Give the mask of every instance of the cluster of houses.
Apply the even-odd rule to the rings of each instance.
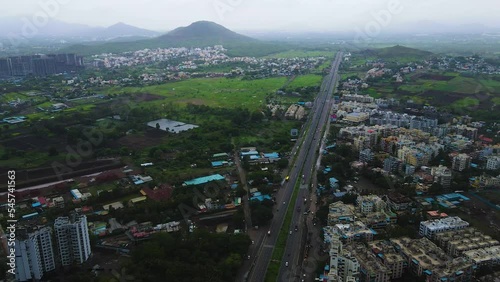
[[[330,260],[319,277],[319,281],[388,281],[401,278],[405,272],[411,272],[430,281],[472,281],[473,274],[476,269],[482,266],[498,265],[500,261],[500,242],[469,226],[468,222],[458,217],[454,217],[432,210],[427,210],[427,220],[420,222],[418,231],[419,239],[411,239],[407,237],[392,238],[388,240],[379,240],[379,236],[385,228],[396,223],[396,213],[415,210],[415,205],[412,200],[402,195],[394,193],[383,197],[372,195],[358,197],[355,205],[348,205],[339,201],[329,205],[328,224],[323,228],[324,234],[324,242],[329,250]],[[469,200],[461,194],[449,194],[438,196],[443,199],[454,199]]]

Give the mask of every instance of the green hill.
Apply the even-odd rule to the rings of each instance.
[[[375,56],[382,59],[392,60],[392,59],[401,61],[402,60],[421,60],[426,59],[433,55],[432,52],[416,49],[398,45],[394,46],[385,48],[375,49],[371,49],[363,51],[367,55],[371,56]]]
[[[62,52],[75,53],[86,56],[95,54],[106,53],[117,53],[138,50],[148,48],[189,47],[204,47],[216,45],[223,45],[228,51],[228,55],[235,56],[255,56],[257,57],[283,51],[289,49],[283,44],[279,44],[271,42],[265,42],[236,33],[222,26],[212,22],[204,21],[198,21],[186,27],[179,27],[164,35],[151,39],[126,42],[111,42],[100,44],[84,44],[74,45],[60,51]]]

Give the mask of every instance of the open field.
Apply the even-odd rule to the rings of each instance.
[[[322,81],[323,77],[319,75],[310,74],[308,75],[304,75],[298,76],[285,88],[289,89],[293,89],[291,90],[298,88],[312,86],[320,86]]]
[[[224,78],[200,78],[145,87],[130,87],[120,88],[116,87],[110,88],[105,92],[109,94],[132,93],[139,94],[158,95],[164,98],[160,103],[169,102],[173,102],[182,105],[190,103],[197,104],[201,104],[214,107],[225,107],[230,108],[241,107],[248,108],[252,110],[261,108],[266,95],[280,89],[287,79],[284,76],[277,78],[273,78],[253,80],[230,79]]]

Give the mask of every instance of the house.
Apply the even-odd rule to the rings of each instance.
[[[339,181],[335,178],[333,177],[329,179],[330,187],[333,189],[338,189],[339,185]]]

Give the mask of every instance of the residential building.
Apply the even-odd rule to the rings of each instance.
[[[463,254],[464,252],[477,249],[490,247],[500,245],[498,241],[489,236],[484,234],[476,229],[470,227],[463,229],[455,230],[439,233],[434,236],[434,240],[438,246],[439,246],[451,256],[457,257]]]
[[[395,251],[394,246],[387,241],[374,241],[370,243],[369,242],[369,246],[374,255],[387,267],[389,268],[391,272],[390,279],[396,279],[401,278],[406,267],[406,262],[404,258],[400,254]]]
[[[330,281],[341,282],[339,281],[346,282],[355,281],[359,274],[359,263],[357,259],[351,255],[351,253],[343,248],[343,244],[338,237],[335,237],[330,244],[330,268],[328,276]]]
[[[488,157],[486,163],[486,169],[489,170],[496,170],[500,168],[500,156],[490,156],[492,157]]]
[[[391,209],[391,210],[396,211],[400,211],[407,210],[410,206],[412,204],[412,200],[409,198],[399,193],[389,193],[386,198],[386,202]]]
[[[463,254],[466,258],[472,262],[477,266],[489,265],[491,266],[500,264],[500,246],[496,245],[496,246],[487,247],[485,248],[477,249],[466,251]]]
[[[439,167],[433,167],[431,170],[431,174],[434,178],[434,182],[437,183],[441,184],[443,188],[448,188],[451,186],[452,174],[450,169],[445,166],[440,165]]]
[[[459,154],[455,156],[454,155],[452,162],[452,169],[458,171],[462,171],[469,168],[470,166],[471,158],[469,155],[465,154]]]
[[[351,223],[355,221],[355,207],[352,205],[347,205],[340,201],[335,202],[329,205],[328,224],[328,225],[333,226],[336,224],[341,223]]]
[[[40,280],[45,273],[55,269],[55,259],[51,235],[51,229],[47,227],[44,227],[40,229],[30,233],[29,234],[27,229],[19,229],[17,233],[17,237],[15,241],[16,265],[16,271],[15,275],[17,281],[25,281]]]
[[[391,278],[392,274],[392,270],[381,262],[372,251],[367,249],[364,245],[358,243],[351,245],[345,247],[359,263],[359,281],[364,282],[389,282]]]
[[[374,157],[374,154],[371,149],[368,148],[361,151],[360,150],[359,157],[359,161],[362,162],[367,163],[372,161]]]
[[[397,172],[399,167],[402,163],[401,160],[398,159],[394,157],[389,157],[385,159],[384,162],[383,170],[388,173],[392,173]]]
[[[390,239],[396,250],[405,260],[405,262],[408,266],[408,270],[420,276],[424,276],[426,281],[433,282],[451,281],[468,282],[472,282],[473,263],[463,257],[452,259],[444,252],[427,238],[413,239],[405,237]]]
[[[63,266],[68,266],[74,263],[80,264],[86,261],[91,256],[91,250],[87,220],[85,215],[81,215],[73,213],[68,217],[60,217],[55,220],[54,227],[58,248],[60,258]]]
[[[348,243],[355,241],[363,240],[367,242],[372,241],[373,237],[376,232],[368,227],[361,221],[356,221],[349,224],[337,224],[333,226],[333,232],[338,235],[343,242]]]
[[[420,222],[419,233],[420,236],[424,236],[428,238],[433,239],[436,234],[452,230],[464,229],[469,226],[468,222],[463,220],[459,217],[455,216],[456,217],[449,217],[441,219],[432,220],[424,221]]]
[[[357,203],[358,208],[361,213],[366,214],[373,212],[378,212],[382,211],[386,209],[387,205],[379,196],[375,195],[371,195],[361,196],[362,195],[358,196],[356,201]]]

